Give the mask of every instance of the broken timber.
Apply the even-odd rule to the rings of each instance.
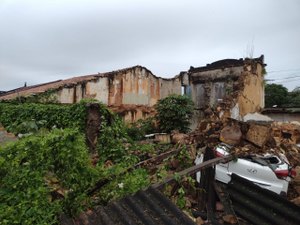
[[[187,175],[192,175],[201,170],[215,165],[219,163],[225,163],[233,159],[234,156],[232,155],[227,155],[229,156],[215,158],[204,162],[200,164],[193,166],[178,173],[176,174],[181,177]],[[160,183],[153,184],[152,187],[160,189],[161,188],[165,185],[171,183],[175,181],[175,177],[173,176],[167,178]]]
[[[134,167],[135,168],[146,165],[152,163],[156,163],[156,164],[160,162],[166,158],[176,153],[178,153],[181,149],[179,148],[177,149],[168,151],[161,154],[152,158],[145,160],[136,164]]]
[[[100,179],[90,191],[89,189],[87,193],[90,197],[92,195],[106,184],[115,179],[119,176],[131,171],[139,167],[144,166],[148,164],[154,163],[158,163],[165,159],[166,158],[174,154],[179,152],[182,149],[178,148],[177,149],[168,151],[161,154],[152,158],[142,161],[133,166],[128,168],[119,174],[117,175],[112,175],[109,177]]]

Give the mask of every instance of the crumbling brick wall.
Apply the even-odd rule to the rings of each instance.
[[[242,119],[246,114],[256,112],[264,107],[264,90],[263,73],[265,64],[263,62],[263,55],[259,58],[253,59],[238,59],[240,60],[231,59],[223,60],[215,62],[204,67],[195,68],[191,67],[189,71],[191,89],[192,91],[192,98],[198,111],[202,111],[204,112],[209,109],[216,113],[221,117],[230,117],[236,119]]]

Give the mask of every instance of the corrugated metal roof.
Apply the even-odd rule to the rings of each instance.
[[[116,202],[112,202],[105,207],[98,207],[91,213],[78,219],[78,221],[68,220],[68,221],[64,219],[60,222],[65,225],[79,224],[98,225],[127,225],[131,224],[142,225],[195,225],[195,223],[167,198],[162,193],[155,189],[150,187],[150,188],[144,191],[139,191],[132,196],[128,196]]]
[[[254,224],[260,225],[264,224],[281,225],[300,225],[300,207],[290,202],[283,197],[271,191],[262,188],[256,185],[250,181],[239,176],[233,173],[231,177],[231,182],[228,184],[227,189],[230,195],[233,205],[235,212],[248,221]]]

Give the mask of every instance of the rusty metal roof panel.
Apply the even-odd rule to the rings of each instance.
[[[144,191],[139,191],[132,196],[128,196],[118,201],[110,203],[104,207],[98,207],[89,215],[79,219],[76,223],[61,221],[65,225],[77,224],[102,225],[128,225],[126,224],[139,225],[197,225],[189,218],[168,199],[162,193],[155,189],[150,187],[150,188]]]
[[[230,182],[227,187],[227,191],[229,192],[233,205],[235,212],[248,221],[254,224],[271,224],[273,225],[278,224],[295,225],[300,224],[300,207],[290,202],[283,197],[271,191],[262,188],[256,185],[250,181],[239,176],[235,174],[232,174],[232,178]]]

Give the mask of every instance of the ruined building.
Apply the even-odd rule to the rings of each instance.
[[[208,109],[214,109],[218,112],[220,117],[228,117],[240,120],[247,114],[257,112],[264,108],[264,69],[265,65],[263,55],[259,58],[251,59],[241,59],[237,60],[233,59],[229,59],[221,60],[205,66],[196,68],[191,67],[187,73],[189,80],[189,86],[185,86],[186,92],[190,92],[200,117],[204,116],[203,112]]]
[[[116,71],[76,77],[69,79],[56,81],[38,85],[24,87],[9,91],[0,95],[0,100],[9,100],[16,99],[21,101],[26,98],[34,98],[38,101],[43,102],[74,103],[78,102],[84,98],[93,98],[102,102],[121,115],[125,121],[131,122],[146,117],[153,112],[153,107],[158,100],[166,97],[171,94],[182,94],[182,92],[191,96],[195,104],[196,115],[204,116],[203,112],[208,108],[218,108],[220,114],[238,119],[242,119],[245,114],[258,111],[264,107],[264,79],[263,74],[264,68],[263,55],[259,58],[251,59],[229,59],[221,60],[205,66],[196,68],[192,67],[187,72],[182,72],[173,78],[168,79],[155,76],[147,68],[140,66],[136,66]]]

